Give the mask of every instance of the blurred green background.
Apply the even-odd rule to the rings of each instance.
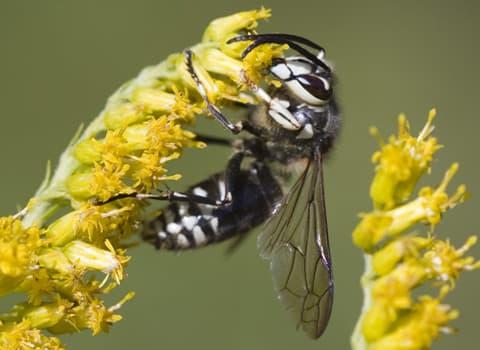
[[[47,159],[56,159],[80,124],[89,122],[103,106],[108,96],[123,82],[134,76],[143,67],[154,63],[198,41],[204,28],[211,19],[262,5],[273,8],[273,18],[260,26],[260,31],[296,33],[312,39],[327,48],[328,56],[335,64],[339,79],[337,90],[344,117],[343,133],[325,171],[330,229],[336,276],[336,297],[333,315],[327,332],[319,341],[311,341],[299,332],[275,298],[267,265],[257,255],[254,234],[234,256],[226,258],[224,245],[178,255],[155,251],[148,245],[134,250],[128,276],[120,291],[135,290],[138,296],[120,311],[126,319],[114,326],[110,334],[92,338],[87,332],[63,338],[70,349],[279,349],[348,349],[350,335],[360,309],[361,297],[358,280],[363,268],[361,253],[351,244],[351,232],[357,221],[357,212],[369,210],[368,188],[372,173],[370,156],[377,146],[366,130],[375,124],[386,136],[395,130],[397,113],[406,112],[415,131],[422,126],[431,107],[438,107],[436,135],[445,146],[426,181],[436,183],[451,162],[458,161],[462,165],[453,185],[466,182],[473,199],[448,214],[436,232],[460,245],[470,233],[479,233],[478,212],[480,202],[479,127],[478,97],[480,77],[479,61],[480,7],[475,1],[314,1],[294,0],[272,1],[80,1],[16,1],[0,2],[0,100],[1,214],[12,213],[32,195],[42,179]],[[462,277],[448,301],[461,310],[461,317],[455,324],[460,330],[460,335],[444,337],[433,349],[473,349],[478,347],[480,274],[470,273]],[[223,167],[228,151],[213,147],[208,151],[188,154],[178,166],[185,175],[185,183],[192,183]],[[204,131],[223,133],[213,122],[201,124]],[[480,257],[480,249],[473,250]]]

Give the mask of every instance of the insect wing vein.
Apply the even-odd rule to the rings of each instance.
[[[314,158],[310,160],[305,169],[268,222],[260,236],[258,242],[261,256],[270,261],[275,289],[286,308],[292,312],[300,327],[312,338],[318,338],[326,328],[331,312],[333,301],[333,277],[330,256],[326,215],[323,186],[323,178],[321,154],[317,153]]]

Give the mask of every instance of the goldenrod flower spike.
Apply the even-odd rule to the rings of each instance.
[[[375,128],[371,128],[371,132],[379,141],[381,149],[374,154],[373,159],[377,166],[370,193],[374,208],[370,213],[362,214],[362,219],[353,232],[353,240],[365,253],[366,269],[361,281],[365,297],[361,315],[352,338],[352,347],[356,350],[427,350],[441,333],[451,333],[449,323],[459,316],[459,312],[442,303],[445,296],[454,289],[457,280],[462,272],[480,268],[480,262],[471,256],[465,257],[466,252],[477,242],[477,236],[471,236],[461,248],[455,248],[448,241],[439,238],[432,232],[447,210],[464,201],[467,188],[461,184],[451,196],[446,193],[447,187],[458,170],[458,164],[454,163],[446,172],[442,181],[436,188],[426,187],[419,190],[417,198],[410,199],[419,178],[430,169],[433,155],[441,147],[431,135],[434,128],[432,123],[437,111],[431,109],[426,125],[417,137],[411,136],[408,121],[404,115],[399,116],[398,135],[390,137],[388,143],[383,142]],[[438,296],[413,294],[416,289],[424,284],[438,290]],[[419,232],[418,223],[428,225],[423,236]]]
[[[185,148],[205,148],[205,144],[196,140],[196,135],[187,129],[205,109],[205,104],[185,67],[184,54],[173,54],[160,64],[145,68],[137,77],[120,87],[109,99],[104,109],[83,132],[76,135],[61,157],[52,177],[48,168],[46,179],[26,208],[15,215],[0,218],[0,296],[16,293],[25,295],[25,301],[12,307],[10,311],[0,315],[0,349],[63,349],[58,339],[45,336],[41,330],[55,334],[70,333],[88,329],[95,335],[107,329],[122,318],[117,313],[121,306],[134,296],[130,292],[120,301],[109,307],[101,299],[122,282],[126,275],[125,268],[130,258],[122,247],[142,221],[144,204],[135,199],[127,198],[98,205],[120,194],[154,191],[162,182],[178,180],[182,175],[168,172],[168,163],[180,158]],[[229,38],[256,29],[258,20],[269,17],[270,10],[261,9],[236,14],[212,21],[205,32],[202,41],[190,48],[194,53],[195,70],[203,84],[210,100],[220,105],[234,101],[238,103],[253,103],[257,100],[251,90],[252,76],[259,82],[265,75],[264,70],[274,56],[281,56],[283,51],[264,45],[249,56],[254,62],[242,61],[240,54],[249,43],[225,44]],[[62,215],[57,214],[63,208]]]

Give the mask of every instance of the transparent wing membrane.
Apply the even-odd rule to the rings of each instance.
[[[320,152],[308,164],[306,168],[282,202],[276,209],[274,214],[259,237],[258,245],[262,257],[269,260],[273,276],[274,286],[283,304],[293,313],[298,325],[312,338],[318,338],[326,328],[330,315],[333,302],[333,277],[329,247],[323,184],[322,162]]]

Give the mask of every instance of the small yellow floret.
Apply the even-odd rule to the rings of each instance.
[[[458,318],[458,312],[445,305],[438,299],[426,296],[421,298],[420,303],[409,313],[400,320],[395,330],[378,341],[374,343],[368,348],[374,350],[425,350],[430,348],[433,341],[438,337],[441,332],[446,330],[446,325],[452,320]]]
[[[458,169],[458,164],[454,163],[446,173],[440,185],[435,189],[430,187],[426,187],[420,190],[419,197],[405,204],[390,210],[383,211],[377,210],[371,213],[363,215],[362,221],[358,224],[353,233],[353,237],[355,244],[367,251],[372,251],[380,243],[385,239],[394,237],[404,232],[412,226],[420,222],[427,223],[434,227],[440,220],[442,213],[451,208],[464,201],[466,194],[466,189],[464,185],[459,186],[456,192],[450,196],[445,192],[449,183]]]
[[[256,10],[240,12],[232,15],[216,19],[211,22],[204,33],[202,41],[210,41],[221,42],[230,34],[243,29],[252,30],[256,28],[258,24],[257,21],[271,17],[271,11],[262,7],[260,10]]]
[[[4,276],[13,277],[19,277],[26,273],[33,268],[36,261],[37,252],[42,243],[40,239],[40,231],[36,226],[24,228],[21,220],[11,216],[7,217],[0,217],[0,274]]]
[[[380,276],[386,275],[396,267],[398,263],[406,259],[418,257],[423,249],[431,243],[431,239],[415,236],[409,236],[405,237],[402,237],[392,242],[373,254],[372,262],[375,273]]]
[[[32,328],[30,323],[28,320],[24,320],[18,323],[10,323],[0,326],[0,348],[3,350],[33,350],[31,349],[40,350],[65,350],[58,338],[54,337],[48,337],[41,334],[40,330]]]
[[[434,240],[430,249],[424,255],[423,260],[434,277],[446,282],[449,282],[453,285],[456,279],[458,279],[459,275],[462,271],[469,271],[480,268],[480,261],[476,261],[473,257],[463,257],[466,252],[477,242],[477,236],[470,236],[465,244],[460,249],[455,249],[448,241]]]
[[[441,148],[436,139],[431,136],[433,129],[432,123],[436,113],[435,109],[432,109],[429,114],[427,123],[423,129],[417,137],[413,137],[410,133],[409,123],[404,115],[399,115],[398,128],[398,136],[391,136],[387,145],[380,138],[381,150],[375,153],[372,158],[373,162],[377,164],[375,177],[371,185],[370,194],[377,208],[384,208],[388,209],[404,202],[409,198],[420,177],[429,170],[432,158],[435,152]],[[370,130],[374,136],[378,137],[378,131],[374,128]]]

